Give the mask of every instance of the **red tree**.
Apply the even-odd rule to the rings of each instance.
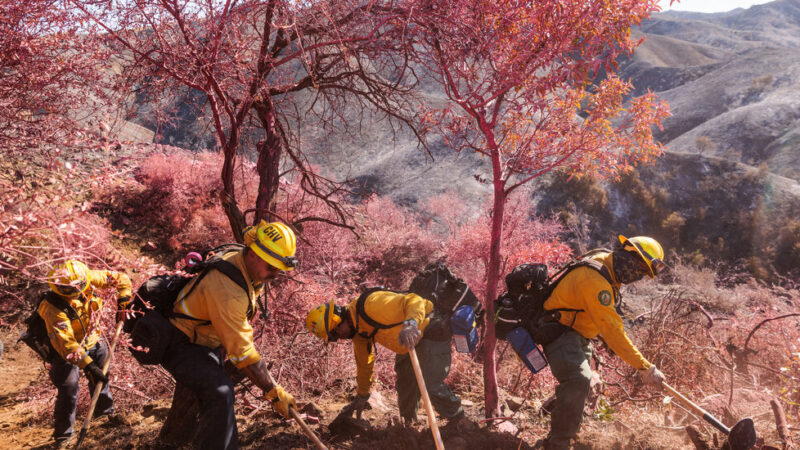
[[[305,118],[299,111],[296,93],[309,91],[304,108],[322,125],[346,123],[358,118],[343,116],[344,104],[352,100],[359,110],[369,107],[391,118],[410,123],[400,94],[407,92],[404,74],[406,59],[390,56],[405,27],[404,10],[396,8],[395,0],[364,3],[356,0],[299,2],[285,0],[208,2],[204,1],[138,0],[96,2],[89,7],[86,2],[71,0],[72,4],[117,41],[137,89],[151,96],[175,95],[176,89],[190,89],[204,94],[216,138],[224,156],[221,200],[236,237],[244,222],[234,187],[235,161],[249,137],[257,136],[259,186],[255,209],[255,221],[274,213],[274,201],[279,179],[289,167],[297,171],[305,190],[327,201],[340,188],[338,184],[317,175],[308,164],[298,142],[293,140],[292,125]],[[344,212],[338,210],[340,222],[345,220]]]
[[[608,177],[631,168],[638,161],[648,161],[660,153],[661,147],[652,138],[651,127],[668,114],[666,106],[650,94],[624,102],[631,86],[614,75],[615,58],[632,52],[637,43],[630,40],[630,29],[658,9],[656,0],[626,0],[598,1],[577,0],[532,2],[469,0],[424,0],[416,17],[415,58],[442,88],[450,101],[448,107],[427,112],[427,119],[444,133],[448,144],[457,151],[476,151],[491,161],[493,196],[491,211],[491,230],[488,236],[488,268],[485,297],[487,318],[493,317],[493,305],[503,257],[502,240],[506,200],[516,188],[553,169],[563,169],[576,174],[591,174]],[[484,364],[486,415],[491,416],[499,413],[496,380],[494,323],[487,319]],[[607,72],[604,79],[593,82],[602,68]]]

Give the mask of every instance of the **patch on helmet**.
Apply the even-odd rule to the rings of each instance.
[[[56,324],[55,322],[55,327],[62,330],[67,330],[69,327],[69,323],[67,322],[57,322]]]
[[[600,303],[604,306],[608,306],[611,304],[612,300],[612,294],[607,290],[602,290],[598,295],[598,299]]]

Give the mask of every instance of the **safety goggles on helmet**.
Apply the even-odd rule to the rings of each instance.
[[[294,269],[299,263],[298,259],[293,256],[284,257],[278,254],[270,249],[258,240],[255,240],[252,245],[259,247],[257,248],[271,257],[277,260],[286,266],[290,269]]]
[[[642,237],[627,238],[619,234],[620,245],[619,247],[623,250],[631,252],[639,255],[645,265],[643,268],[648,275],[652,278],[666,268],[666,265],[661,257],[655,255],[652,253],[658,253],[663,256],[663,250],[660,244],[652,238],[642,236]]]
[[[642,266],[646,271],[648,267],[652,268],[654,274],[656,275],[666,266],[661,259],[653,257],[646,251],[640,245],[634,241],[629,240],[627,245],[623,246],[623,250],[633,251],[639,254],[645,258]]]
[[[71,298],[76,297],[86,289],[86,284],[79,281],[78,279],[68,284],[55,282],[50,283],[52,290],[56,293],[64,297]]]

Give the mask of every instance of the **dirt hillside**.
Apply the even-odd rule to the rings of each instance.
[[[52,449],[50,424],[55,391],[47,380],[46,371],[27,347],[14,342],[19,333],[17,329],[4,327],[0,336],[6,344],[6,351],[0,363],[0,428],[4,437],[2,448]],[[376,396],[375,408],[364,413],[362,421],[355,420],[334,432],[327,426],[346,403],[344,398],[301,405],[303,411],[310,414],[309,424],[330,448],[355,449],[435,449],[424,411],[420,410],[420,422],[408,430],[399,424],[393,394],[388,392]],[[644,406],[606,407],[601,404],[592,418],[588,416],[575,447],[579,449],[664,449],[693,448],[684,431],[683,424],[686,415],[678,410],[666,408],[663,412],[655,412]],[[518,429],[517,433],[503,433],[480,422],[483,416],[479,398],[468,399],[470,393],[461,392],[468,415],[469,421],[448,424],[444,419],[439,423],[446,449],[503,449],[534,448],[549,426],[549,418],[539,413],[543,399],[531,392],[527,399],[505,395],[504,411]],[[171,448],[158,443],[157,436],[170,404],[169,399],[159,399],[145,405],[141,410],[124,411],[94,420],[87,436],[85,448]],[[281,419],[270,411],[254,409],[239,401],[237,408],[241,448],[269,448],[294,449],[315,448],[296,425]],[[76,429],[82,425],[89,400],[83,377]],[[112,392],[122,389],[112,383]],[[514,413],[509,407],[518,408]]]

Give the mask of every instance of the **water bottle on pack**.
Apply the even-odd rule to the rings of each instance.
[[[456,351],[463,353],[471,353],[476,350],[478,341],[478,334],[476,326],[476,317],[472,307],[465,305],[460,305],[452,315],[450,319],[450,324],[454,339]]]
[[[519,357],[532,373],[537,373],[546,367],[548,363],[544,355],[537,344],[534,342],[529,333],[524,327],[516,327],[507,334],[507,339]]]

